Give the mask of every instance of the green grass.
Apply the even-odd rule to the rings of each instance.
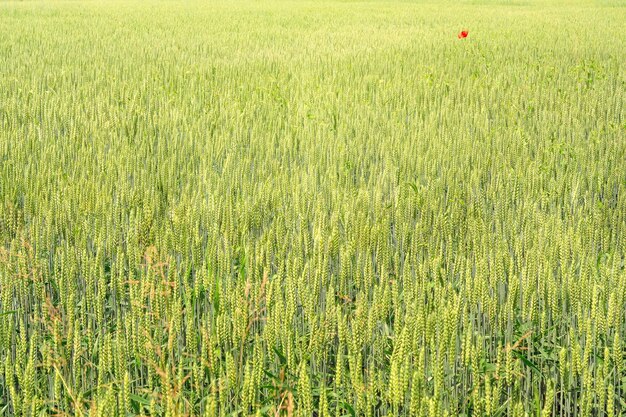
[[[626,414],[626,39],[624,2],[541,2],[247,1],[225,2],[0,2],[0,415],[15,416],[245,416],[528,416],[615,417]],[[468,39],[456,39],[461,29],[470,30]]]

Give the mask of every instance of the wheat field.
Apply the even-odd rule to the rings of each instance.
[[[626,4],[622,1],[456,1],[452,2],[307,0],[159,1],[0,1],[0,416],[39,417],[213,416],[626,417]]]

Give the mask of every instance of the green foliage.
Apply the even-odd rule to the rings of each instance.
[[[0,416],[321,416],[598,416],[617,417],[626,413],[626,141],[624,5],[619,3],[455,2],[444,6],[410,2],[283,1],[227,2],[0,2]],[[457,31],[468,28],[470,37],[459,41]]]

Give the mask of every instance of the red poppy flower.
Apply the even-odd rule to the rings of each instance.
[[[461,31],[458,35],[459,40],[460,39],[465,38],[468,36],[468,31],[466,30]]]

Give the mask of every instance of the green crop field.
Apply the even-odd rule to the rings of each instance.
[[[219,416],[626,417],[626,3],[622,1],[348,1],[334,0],[66,1],[0,1],[0,416],[33,417]]]

